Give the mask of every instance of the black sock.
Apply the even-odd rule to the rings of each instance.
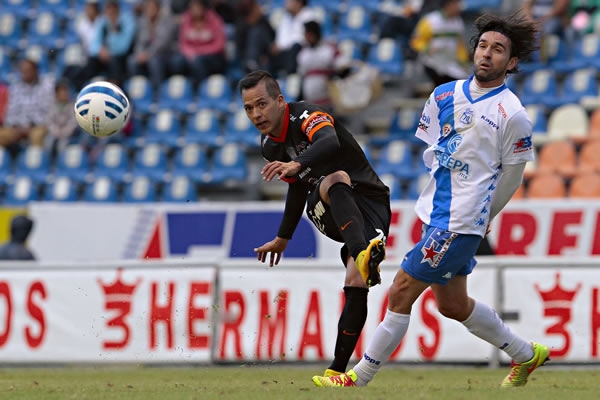
[[[330,200],[330,207],[334,221],[336,222],[341,235],[350,254],[355,259],[361,251],[365,249],[368,245],[364,235],[364,221],[361,212],[353,198],[350,186],[343,182],[339,182],[332,185],[329,189],[328,193]]]
[[[338,333],[335,348],[334,359],[329,368],[335,371],[341,372],[345,372],[359,338],[367,317],[367,296],[370,289],[355,287],[349,287],[344,287],[345,299],[345,303],[338,324]]]

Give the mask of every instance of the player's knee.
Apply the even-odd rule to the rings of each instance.
[[[321,184],[321,185],[326,187],[327,189],[337,183],[345,183],[349,185],[350,185],[351,181],[351,180],[347,172],[340,170],[339,170],[328,175],[324,178]]]
[[[459,321],[463,321],[468,318],[468,313],[465,317],[465,314],[467,307],[463,302],[458,302],[454,301],[452,302],[448,302],[438,303],[438,310],[443,316],[447,318],[452,319]]]

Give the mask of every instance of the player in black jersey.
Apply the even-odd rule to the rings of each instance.
[[[289,183],[284,213],[277,235],[273,240],[254,249],[260,261],[265,262],[270,252],[270,266],[277,265],[302,215],[306,203],[307,215],[320,232],[332,239],[345,244],[341,249],[341,257],[346,269],[344,292],[345,302],[339,321],[334,361],[325,372],[325,376],[337,375],[345,371],[367,317],[367,300],[368,288],[381,282],[379,265],[385,257],[385,240],[388,234],[391,215],[389,189],[379,178],[367,160],[360,146],[349,131],[323,109],[315,105],[302,102],[286,102],[276,80],[267,72],[258,70],[248,74],[238,83],[246,114],[250,120],[261,133],[262,154],[267,161],[261,173],[265,182],[277,178]]]

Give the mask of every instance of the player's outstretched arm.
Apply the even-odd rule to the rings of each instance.
[[[281,254],[285,249],[287,247],[288,239],[284,239],[277,236],[276,238],[266,243],[259,247],[253,250],[257,253],[257,259],[264,263],[266,260],[268,254],[270,253],[270,259],[269,263],[271,267],[278,264],[281,258]]]

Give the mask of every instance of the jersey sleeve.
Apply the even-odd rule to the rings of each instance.
[[[439,120],[439,109],[433,93],[432,93],[426,102],[422,113],[419,122],[415,135],[417,137],[430,145],[436,144],[440,133]]]
[[[508,165],[517,164],[535,160],[535,157],[532,140],[532,124],[525,110],[523,109],[507,121],[503,137],[502,150],[502,163]]]
[[[315,133],[324,130],[324,132],[329,131],[335,135],[334,122],[334,118],[328,113],[321,111],[313,111],[306,118],[301,125],[302,132],[308,137],[309,141],[313,142],[313,137]]]

